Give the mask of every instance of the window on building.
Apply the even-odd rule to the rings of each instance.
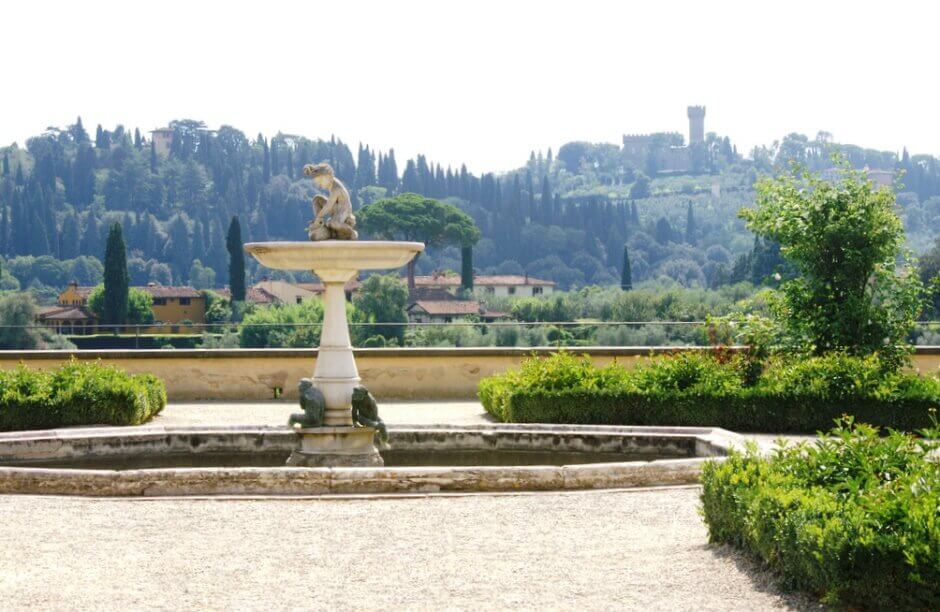
[[[543,288],[541,287],[533,287],[532,291],[533,295],[538,295],[543,293]]]
[[[167,301],[166,302],[166,298],[153,298],[153,305],[157,306],[161,306],[166,305]]]
[[[191,298],[180,298],[179,302],[181,306],[182,305],[190,305],[191,301]]]
[[[445,317],[444,320],[445,323],[451,323],[452,321],[452,317]]]
[[[508,294],[510,295],[514,295],[516,292],[516,288],[514,287],[509,287],[508,290]]]
[[[303,300],[304,299],[300,296],[295,296],[296,304],[301,304]]]

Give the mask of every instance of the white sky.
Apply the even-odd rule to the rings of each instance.
[[[812,136],[820,129],[832,132],[836,140],[882,149],[940,154],[940,45],[936,37],[940,2],[795,1],[591,1],[361,1],[307,2],[51,1],[31,0],[5,3],[0,18],[0,143],[21,142],[50,125],[64,126],[80,115],[91,133],[98,122],[110,129],[117,123],[148,130],[176,118],[200,118],[212,127],[231,124],[253,138],[260,131],[270,136],[280,130],[316,138],[335,134],[355,148],[360,141],[384,150],[394,145],[399,163],[419,152],[442,164],[466,162],[472,171],[503,171],[523,164],[532,149],[556,148],[568,140],[619,142],[622,133],[687,130],[686,105],[706,104],[706,130],[729,136],[742,152],[796,131]]]

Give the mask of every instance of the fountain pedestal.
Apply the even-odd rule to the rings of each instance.
[[[360,381],[351,345],[346,314],[345,283],[357,276],[360,270],[397,268],[403,266],[424,249],[424,244],[415,242],[326,240],[317,242],[270,242],[245,244],[245,250],[265,266],[276,269],[313,271],[324,285],[324,319],[312,384],[322,392],[326,405],[323,427],[298,429],[299,446],[288,461],[288,465],[329,466],[369,466],[382,465],[382,460],[373,442],[374,429],[354,426],[352,415],[351,394]]]
[[[287,461],[287,465],[301,467],[332,467],[336,466],[355,467],[371,467],[384,465],[382,458],[374,444],[375,429],[368,427],[343,426],[339,427],[324,426],[316,428],[304,428],[295,430],[300,437],[300,446],[292,452]]]

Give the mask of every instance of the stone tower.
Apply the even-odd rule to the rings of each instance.
[[[704,119],[706,110],[704,106],[690,106],[686,109],[689,120],[689,145],[704,144]]]

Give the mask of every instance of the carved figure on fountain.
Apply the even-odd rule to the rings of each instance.
[[[311,428],[323,426],[326,407],[326,401],[323,394],[314,384],[312,379],[308,378],[302,378],[298,386],[300,400],[300,404],[304,412],[300,413],[292,413],[288,422],[288,426],[292,427],[299,424],[301,428]]]
[[[364,386],[358,386],[353,389],[352,396],[352,417],[354,424],[368,427],[372,427],[376,429],[376,437],[383,445],[387,444],[389,438],[386,425],[379,416],[377,403],[374,397]]]
[[[356,219],[353,214],[351,201],[348,191],[345,186],[335,175],[333,168],[325,162],[318,164],[306,164],[303,170],[305,175],[311,178],[316,186],[329,192],[327,197],[319,194],[312,199],[312,209],[315,217],[307,226],[309,240],[313,241],[332,240],[357,240]]]

